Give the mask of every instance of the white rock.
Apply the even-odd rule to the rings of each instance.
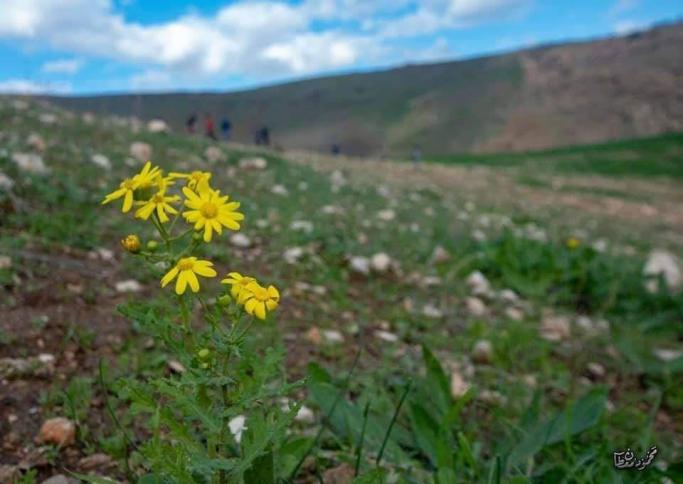
[[[308,188],[308,183],[304,181],[300,181],[297,186],[300,191],[306,191]]]
[[[336,330],[324,330],[321,332],[324,339],[327,343],[334,344],[342,343],[345,339],[343,335],[340,331]]]
[[[37,151],[42,152],[46,150],[46,144],[42,137],[36,133],[31,133],[27,139],[27,145]]]
[[[452,397],[456,399],[460,398],[466,394],[470,387],[469,383],[465,379],[462,374],[458,371],[454,371],[451,373],[450,384],[450,389]]]
[[[167,132],[171,130],[168,125],[164,120],[160,119],[153,119],[148,122],[147,127],[148,131],[155,133]]]
[[[515,304],[519,301],[519,297],[516,293],[516,292],[510,289],[503,289],[499,294],[500,299],[506,302],[511,304]]]
[[[286,187],[280,184],[275,184],[277,185],[273,185],[271,189],[271,193],[281,196],[286,196],[288,195],[288,191]]]
[[[290,229],[294,231],[300,231],[306,233],[312,233],[314,226],[312,222],[305,220],[294,220],[290,225]]]
[[[587,364],[587,369],[591,376],[596,379],[600,379],[604,377],[606,372],[604,366],[596,362],[592,362]]]
[[[116,290],[122,293],[133,292],[138,292],[142,290],[143,286],[136,280],[132,279],[120,281],[115,284]]]
[[[377,214],[377,218],[378,218],[383,221],[391,221],[395,219],[396,215],[395,216],[395,211],[391,209],[382,209],[384,210],[380,210]]]
[[[12,158],[13,162],[17,165],[20,170],[30,173],[42,175],[47,174],[50,172],[49,168],[45,165],[41,156],[33,153],[13,153]]]
[[[14,182],[9,176],[4,173],[0,171],[0,190],[5,191],[11,191],[15,183]]]
[[[232,435],[234,436],[235,440],[238,444],[241,442],[241,438],[243,433],[247,428],[245,424],[246,424],[246,417],[242,415],[238,415],[230,420],[228,423],[229,429]]]
[[[570,335],[570,322],[567,317],[558,315],[547,315],[543,320],[539,329],[539,333],[542,338],[553,342],[557,342],[568,339]]]
[[[658,288],[658,277],[661,275],[667,288],[671,291],[676,291],[680,289],[683,284],[683,276],[679,262],[676,256],[666,250],[660,249],[656,249],[651,252],[644,268],[644,275],[649,279],[646,283],[647,290],[652,293],[656,292]]]
[[[266,219],[257,219],[255,223],[256,227],[260,229],[264,229],[268,227],[269,227],[270,224],[268,220]]]
[[[173,372],[179,374],[185,373],[186,369],[182,363],[176,360],[169,360],[167,363],[168,368]]]
[[[507,398],[499,392],[494,390],[483,390],[477,395],[477,399],[481,401],[490,405],[501,406],[505,405],[507,402]]]
[[[304,405],[302,405],[299,409],[294,419],[299,422],[310,424],[315,421],[315,417],[314,413],[311,409]]]
[[[446,249],[439,245],[434,248],[430,259],[432,263],[436,264],[440,264],[448,261],[451,257],[450,253]]]
[[[334,215],[343,213],[343,209],[340,207],[332,205],[326,205],[321,208],[321,212],[327,215]]]
[[[466,278],[466,283],[470,290],[473,295],[480,296],[485,296],[491,293],[489,280],[479,271],[474,271]]]
[[[97,254],[102,260],[107,261],[113,260],[114,256],[114,252],[112,250],[104,248],[97,248],[96,251]]]
[[[371,257],[370,264],[372,270],[379,273],[383,273],[390,269],[392,264],[392,260],[390,256],[383,252],[375,254]]]
[[[485,316],[487,312],[487,308],[482,300],[476,297],[468,297],[465,302],[466,302],[466,306],[468,311],[472,316],[479,317]]]
[[[370,273],[370,262],[368,258],[363,256],[352,256],[349,260],[349,266],[352,271],[360,274],[367,275]]]
[[[147,143],[138,141],[131,144],[129,150],[130,155],[138,161],[143,163],[149,161],[152,156],[152,147]]]
[[[422,314],[426,317],[433,319],[440,319],[443,317],[443,313],[440,309],[435,306],[431,304],[428,304],[423,307]]]
[[[608,245],[607,241],[604,239],[598,239],[592,244],[592,248],[597,252],[601,252],[602,253],[607,251]]]
[[[300,247],[292,247],[285,250],[283,254],[283,257],[288,264],[294,264],[298,262],[300,258],[304,255],[304,250]]]
[[[424,276],[421,280],[421,285],[425,287],[433,287],[441,285],[442,281],[440,277],[436,276]]]
[[[472,233],[472,237],[475,241],[479,242],[483,242],[487,240],[487,236],[486,235],[483,231],[479,229],[475,229]]]
[[[493,349],[490,341],[486,340],[480,340],[475,343],[472,352],[472,359],[475,363],[484,364],[490,364],[492,360]]]
[[[214,146],[210,146],[205,149],[204,156],[209,163],[216,163],[225,160],[225,155],[222,150],[218,147]]]
[[[111,169],[111,163],[109,159],[105,155],[99,154],[94,154],[91,158],[91,162],[99,167],[107,170]]]
[[[524,319],[524,314],[522,310],[518,308],[514,307],[509,307],[505,309],[504,313],[507,318],[512,320],[515,321],[520,321]]]
[[[238,232],[231,235],[230,239],[230,243],[234,246],[240,248],[247,248],[251,246],[251,241],[248,236],[240,232]]]
[[[683,357],[683,350],[674,350],[662,348],[657,348],[653,350],[653,354],[660,360],[665,362],[669,362],[677,359]]]
[[[38,437],[39,442],[54,444],[60,447],[66,447],[75,443],[76,437],[76,426],[74,422],[66,418],[61,417],[57,417],[46,420],[41,427]]]
[[[56,115],[52,113],[42,113],[39,117],[40,122],[44,124],[52,124],[56,123],[58,119]]]
[[[45,365],[50,365],[54,364],[55,360],[55,356],[49,353],[40,353],[37,358],[40,362]]]
[[[7,269],[9,269],[12,265],[12,260],[9,256],[1,255],[0,256],[0,270]]]
[[[346,184],[347,182],[346,178],[343,173],[339,170],[336,170],[331,173],[330,178],[330,182],[332,186],[338,188]]]
[[[399,339],[397,335],[393,333],[387,331],[381,330],[377,330],[374,332],[374,336],[384,341],[393,343],[398,341]]]
[[[263,170],[267,168],[268,163],[266,159],[261,157],[249,157],[240,159],[239,163],[239,167],[245,169],[259,170]]]

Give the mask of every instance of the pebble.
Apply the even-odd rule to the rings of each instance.
[[[380,210],[377,214],[377,218],[381,220],[386,222],[394,220],[396,216],[394,210],[390,209],[382,209],[384,210]]]
[[[97,453],[84,457],[79,460],[79,467],[85,471],[100,470],[104,470],[108,468],[112,467],[116,465],[112,458],[106,454],[102,453]]]
[[[397,342],[400,338],[395,334],[388,331],[380,330],[376,330],[374,333],[375,337],[384,341],[392,343]]]
[[[91,162],[102,169],[109,170],[111,169],[111,163],[109,159],[109,158],[104,155],[97,153],[99,154],[93,154],[90,159]]]
[[[487,312],[487,308],[482,300],[476,297],[468,297],[465,302],[466,302],[466,306],[468,311],[472,316],[479,317],[485,316]]]
[[[9,176],[4,173],[0,171],[0,190],[7,191],[11,191],[15,183]]]
[[[76,426],[71,420],[61,417],[56,417],[45,421],[41,428],[38,436],[38,440],[43,443],[54,444],[60,447],[65,447],[75,443],[76,431]]]
[[[450,253],[446,249],[439,245],[437,245],[434,249],[431,255],[430,259],[433,264],[440,264],[448,261],[451,257]]]
[[[433,319],[441,319],[444,315],[442,311],[440,309],[435,306],[431,304],[428,304],[423,307],[422,314],[426,317]]]
[[[115,284],[116,290],[121,293],[133,293],[141,291],[143,287],[137,280],[131,279],[127,279],[129,280],[120,281]]]
[[[298,231],[306,233],[312,233],[314,226],[312,222],[305,220],[294,220],[290,225],[290,229],[294,231]]]
[[[450,388],[451,394],[453,398],[457,399],[463,396],[469,390],[470,386],[463,376],[459,371],[455,370],[451,372],[450,384]]]
[[[11,268],[12,264],[12,260],[9,256],[1,255],[0,256],[0,270],[7,269]]]
[[[173,372],[179,374],[183,374],[186,370],[186,369],[183,364],[176,360],[169,360],[167,363],[168,368]]]
[[[370,273],[370,261],[367,257],[361,256],[352,256],[349,260],[349,266],[352,271],[360,274],[367,275]]]
[[[215,146],[210,146],[205,149],[204,156],[210,164],[216,163],[225,159],[225,155],[223,151],[219,148]]]
[[[303,248],[299,247],[292,247],[285,250],[283,254],[284,261],[290,264],[296,264],[302,256],[303,256],[304,252]]]
[[[475,363],[484,364],[490,364],[492,360],[493,349],[490,341],[486,340],[480,340],[475,343],[472,352],[472,359]]]
[[[557,342],[568,339],[570,335],[570,322],[568,318],[564,316],[554,315],[548,315],[543,320],[539,329],[539,333],[542,338],[553,342]]]
[[[239,163],[239,167],[245,169],[262,170],[266,169],[268,164],[267,160],[261,157],[249,157],[240,159]]]
[[[313,326],[307,331],[305,335],[305,339],[317,346],[319,346],[322,342],[322,335],[318,327]]]
[[[345,338],[341,332],[337,330],[323,330],[322,332],[325,342],[332,344],[336,344],[344,342]]]
[[[505,309],[504,313],[507,318],[512,320],[515,321],[520,321],[524,319],[524,314],[522,310],[518,308],[514,307],[509,307]]]
[[[596,379],[600,379],[604,377],[606,372],[604,366],[599,363],[595,362],[590,362],[592,363],[588,363],[587,368],[588,371],[591,376]]]
[[[46,148],[46,144],[42,137],[36,133],[31,133],[27,139],[27,145],[35,150],[40,152],[44,152]]]
[[[30,173],[41,175],[47,174],[51,171],[45,164],[42,157],[40,155],[32,153],[14,153],[12,156],[12,161],[17,165],[20,170]]]
[[[666,250],[660,249],[656,249],[649,254],[648,259],[643,270],[643,274],[648,279],[646,282],[646,289],[651,293],[657,292],[658,288],[658,276],[663,278],[666,288],[670,291],[674,292],[679,290],[683,284],[683,276],[679,262],[676,256]]]
[[[512,304],[515,304],[519,302],[519,297],[516,292],[511,289],[503,289],[499,294],[500,299],[505,302]]]
[[[302,405],[299,409],[294,419],[299,422],[310,424],[314,423],[315,419],[315,415],[313,411],[309,407]]]
[[[130,155],[138,161],[143,163],[150,160],[152,156],[152,147],[147,143],[138,141],[131,144],[129,150]]]
[[[169,126],[164,120],[158,119],[153,119],[148,122],[147,126],[147,130],[153,133],[169,132],[170,130]]]
[[[277,185],[273,185],[271,189],[271,193],[281,196],[286,196],[288,195],[288,191],[286,187],[280,184],[275,184]]]
[[[231,235],[230,239],[230,243],[234,246],[240,248],[247,248],[251,246],[251,241],[248,236],[240,232],[238,232]]]
[[[380,252],[372,256],[370,260],[370,265],[373,271],[380,273],[383,273],[390,269],[392,264],[392,260],[390,256],[384,252]]]
[[[485,296],[491,293],[490,284],[487,278],[479,271],[474,271],[466,278],[466,283],[470,290],[473,295],[478,296]]]
[[[655,356],[662,361],[669,362],[677,359],[683,357],[683,350],[674,350],[662,348],[657,348],[653,350],[654,357]]]

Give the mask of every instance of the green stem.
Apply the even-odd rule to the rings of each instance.
[[[181,310],[181,315],[183,323],[183,326],[187,334],[191,333],[190,322],[189,311],[187,305],[183,296],[178,294],[178,298]]]
[[[411,382],[409,382],[400,400],[392,417],[392,419],[385,435],[377,458],[377,467],[379,467],[384,451],[385,447],[388,442],[388,440],[401,408],[408,394],[411,387]]]

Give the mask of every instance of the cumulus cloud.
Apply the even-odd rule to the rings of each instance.
[[[115,60],[142,67],[143,72],[130,80],[134,85],[163,84],[172,76],[186,74],[206,78],[230,75],[273,77],[290,74],[303,74],[341,68],[366,61],[386,49],[392,38],[417,36],[517,15],[532,0],[306,0],[292,5],[280,0],[243,0],[228,4],[211,16],[188,13],[166,22],[145,25],[128,20],[116,10],[112,0],[3,0],[0,18],[0,38],[11,39],[35,48],[49,48],[69,52],[75,56],[88,56]],[[81,65],[74,61],[58,61],[44,65],[44,72],[75,73]]]
[[[79,71],[83,64],[83,61],[79,59],[58,59],[60,60],[49,61],[44,63],[41,70],[46,73],[55,73],[74,74]]]
[[[64,94],[71,92],[71,86],[69,83],[63,82],[41,83],[26,79],[21,79],[17,78],[0,81],[0,93],[5,94],[33,94],[56,93]]]

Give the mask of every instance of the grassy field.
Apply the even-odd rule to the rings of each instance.
[[[14,184],[0,191],[0,443],[0,468],[19,482],[36,482],[55,474],[93,474],[120,481],[148,472],[143,450],[152,437],[129,389],[154,377],[173,384],[181,378],[173,354],[150,335],[143,308],[164,311],[172,302],[171,292],[159,289],[160,268],[145,269],[120,248],[119,240],[135,231],[146,242],[155,236],[100,201],[124,179],[142,166],[129,155],[131,142],[149,143],[152,160],[166,171],[202,169],[213,171],[212,182],[243,204],[245,242],[225,234],[200,250],[220,271],[256,272],[279,287],[283,298],[273,320],[258,324],[246,343],[259,362],[269,364],[274,353],[283,356],[276,372],[289,382],[303,380],[288,395],[312,411],[291,423],[280,444],[274,472],[280,482],[665,482],[683,480],[683,296],[660,283],[653,292],[646,290],[643,268],[652,249],[661,248],[680,256],[683,245],[683,139],[680,135],[528,154],[444,157],[416,168],[407,163],[337,158],[301,153],[274,153],[169,134],[136,133],[126,119],[86,118],[46,105],[0,98],[0,169]],[[43,420],[58,416],[76,422],[76,442],[63,448],[35,442]],[[659,450],[653,465],[642,471],[614,469],[612,452],[631,448],[640,457],[654,444]],[[37,153],[47,168],[28,170],[15,160],[17,153]],[[267,398],[240,409],[249,424]],[[258,157],[267,160],[264,169],[248,169],[243,160]],[[210,305],[217,304],[218,282],[207,284]],[[208,162],[210,146],[219,148],[216,161]]]

